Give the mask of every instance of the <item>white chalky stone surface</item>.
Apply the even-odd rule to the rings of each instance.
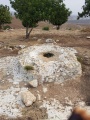
[[[74,108],[71,106],[64,106],[61,104],[60,103],[58,100],[54,99],[50,102],[49,101],[45,101],[44,99],[43,104],[41,107],[42,109],[43,107],[47,109],[48,119],[52,119],[53,120],[53,119],[58,120],[67,120],[71,113],[71,110]]]
[[[19,62],[18,57],[19,56],[15,57],[5,57],[0,59],[0,70],[4,72],[4,74],[8,75],[12,75],[13,77],[13,82],[18,82],[19,83],[21,81],[28,81],[33,79],[33,78],[32,74],[31,74],[24,70],[24,69]]]
[[[71,111],[72,111],[75,105],[74,104],[70,105],[66,106],[68,105],[63,106],[58,100],[54,99],[50,100],[52,101],[48,101],[44,100],[42,106],[41,104],[40,108],[46,108],[48,116],[48,119],[46,120],[68,120],[69,116],[71,115]],[[89,115],[90,113],[90,107],[88,107],[85,103],[85,102],[81,101],[82,102],[77,102],[78,107],[84,108],[86,110]],[[81,103],[84,103],[84,104],[83,106]]]
[[[65,81],[66,80],[72,79],[78,77],[78,76],[80,77],[82,73],[81,66],[81,65],[77,60],[76,55],[75,57],[75,53],[77,53],[77,51],[75,49],[67,47],[61,47],[56,45],[50,44],[42,44],[44,45],[36,46],[31,46],[27,48],[22,50],[19,52],[20,56],[19,60],[21,64],[22,68],[23,67],[27,65],[32,65],[34,68],[34,74],[36,74],[36,76],[41,76],[41,82],[52,82],[54,81],[60,83]],[[50,58],[47,58],[43,56],[43,53],[48,53],[46,52],[53,53],[54,55],[54,56]]]
[[[12,88],[10,88],[6,90],[0,90],[0,115],[6,115],[6,116],[14,118],[18,116],[20,117],[22,115],[21,111],[23,107],[24,107],[22,103],[21,98],[19,95],[22,91],[26,90],[26,88],[20,88],[22,89],[18,88],[10,87]],[[17,109],[17,104],[19,106]]]
[[[20,93],[28,89],[23,87],[21,88],[19,87],[19,83],[23,81],[30,81],[28,80],[32,79],[33,76],[31,74],[25,73],[27,72],[23,69],[18,60],[18,57],[2,57],[4,58],[0,58],[0,73],[1,71],[4,75],[5,76],[10,76],[12,77],[8,79],[4,79],[6,80],[11,83],[12,83],[12,87],[9,88],[4,90],[0,89],[0,115],[5,115],[9,117],[13,117],[11,118],[15,117],[23,115],[22,114],[22,112],[21,111],[24,106],[21,100],[21,98]],[[3,81],[0,75],[0,79],[3,83],[4,78]],[[19,106],[17,109],[17,105]],[[17,87],[14,86],[17,85]]]
[[[3,74],[4,74],[4,76],[11,76],[11,78],[7,79],[4,80],[6,80],[11,83],[12,83],[12,87],[7,87],[9,88],[4,90],[0,89],[0,115],[5,115],[10,117],[14,117],[21,116],[21,109],[24,107],[21,100],[20,93],[25,90],[27,90],[27,88],[21,88],[19,87],[19,83],[23,81],[29,82],[30,80],[37,79],[41,82],[52,82],[54,81],[60,83],[58,82],[63,82],[66,80],[75,78],[81,75],[82,71],[81,69],[81,65],[77,60],[76,55],[75,57],[76,50],[71,48],[61,47],[60,46],[44,44],[45,45],[36,46],[32,46],[27,48],[20,51],[18,56],[16,57],[6,57],[0,58],[0,72],[2,73],[0,77],[0,80],[3,81],[4,79],[4,78],[2,79]],[[46,53],[44,52],[49,52],[54,53],[54,57],[50,58],[47,58],[43,57],[43,53]],[[27,71],[24,69],[25,65],[31,65],[35,68],[34,69],[33,71]],[[18,87],[15,87],[15,85],[18,85]],[[38,78],[39,75],[39,80]],[[19,107],[16,106],[18,105]]]

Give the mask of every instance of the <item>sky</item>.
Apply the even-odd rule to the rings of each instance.
[[[67,8],[68,8],[72,11],[72,15],[77,15],[79,13],[77,12],[82,12],[82,9],[81,9],[85,2],[85,0],[64,0],[64,4],[65,3]],[[0,0],[0,4],[2,4],[10,6],[10,10],[13,11],[14,11],[11,7],[9,1],[10,0]]]

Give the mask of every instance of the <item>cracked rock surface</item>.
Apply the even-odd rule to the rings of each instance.
[[[56,45],[50,44],[42,44],[44,45],[35,46],[31,46],[27,48],[20,51],[19,54],[20,54],[19,58],[19,62],[20,62],[22,67],[28,66],[32,66],[34,67],[34,71],[33,72],[35,78],[35,75],[38,80],[38,75],[40,79],[41,78],[40,80],[39,78],[39,82],[43,83],[44,82],[52,82],[54,81],[58,83],[64,82],[66,80],[73,79],[79,76],[81,76],[82,72],[81,68],[81,64],[77,61],[77,59],[75,55],[76,52],[77,54],[77,51],[75,49],[67,47],[61,47]],[[49,57],[44,57],[44,54],[47,53],[53,54],[53,56]]]

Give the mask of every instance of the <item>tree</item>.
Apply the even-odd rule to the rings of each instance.
[[[49,11],[49,15],[50,13],[49,18],[49,22],[52,23],[52,24],[57,26],[57,31],[59,29],[61,25],[65,23],[68,19],[69,15],[70,17],[71,11],[70,10],[66,8],[65,3],[64,5],[63,0],[51,0],[51,5]]]
[[[90,15],[90,0],[85,0],[85,5],[82,6],[83,11],[80,13],[78,11],[78,19],[81,17],[86,16],[84,17],[89,17]]]
[[[67,21],[69,14],[70,16],[71,11],[68,10],[70,9],[66,9],[65,4],[64,5],[63,0],[10,0],[10,2],[12,6],[16,11],[15,13],[16,17],[17,17],[21,20],[24,27],[26,27],[26,38],[29,38],[31,32],[34,27],[36,27],[39,21],[43,21],[47,20],[53,24],[58,26],[59,29],[59,26]]]
[[[2,26],[7,23],[11,23],[11,15],[9,9],[9,7],[5,5],[5,6],[1,4],[0,7],[0,29],[2,29]]]
[[[43,11],[45,10],[43,10],[45,3],[44,2],[47,0],[43,0],[43,3],[42,1],[42,0],[10,0],[10,2],[12,6],[16,11],[15,16],[21,20],[24,27],[26,27],[26,38],[29,38],[31,32],[33,28],[37,26],[38,22],[44,20],[45,16],[44,18],[44,12]]]

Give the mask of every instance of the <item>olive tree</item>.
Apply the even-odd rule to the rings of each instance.
[[[1,4],[0,7],[0,29],[2,29],[2,26],[7,23],[11,23],[11,15],[9,9],[9,8],[6,4],[5,6]]]

